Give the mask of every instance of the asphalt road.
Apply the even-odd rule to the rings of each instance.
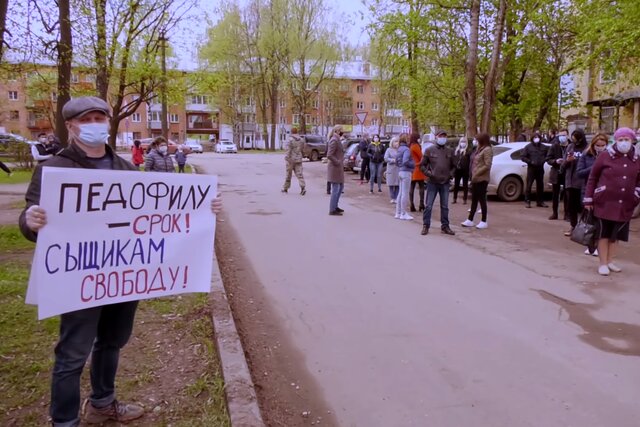
[[[296,179],[289,194],[280,194],[284,173],[283,155],[272,154],[207,155],[190,157],[208,173],[218,173],[231,226],[235,229],[284,326],[342,426],[529,426],[632,427],[640,424],[640,407],[636,402],[640,385],[640,321],[638,281],[638,231],[632,232],[632,241],[621,249],[623,273],[604,279],[596,275],[597,260],[582,254],[580,248],[561,235],[567,223],[547,221],[548,209],[524,210],[520,204],[490,203],[489,230],[463,230],[457,225],[466,216],[466,206],[454,205],[451,215],[456,237],[439,235],[437,218],[428,237],[419,236],[420,222],[396,221],[386,193],[371,195],[347,173],[347,184],[341,207],[347,211],[343,217],[329,217],[325,181],[326,164],[304,163],[308,194],[299,197]]]

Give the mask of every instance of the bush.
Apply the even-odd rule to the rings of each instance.
[[[17,169],[33,169],[34,165],[34,161],[31,152],[31,146],[26,143],[17,141],[15,142],[10,142],[0,145],[0,156],[4,157],[8,157]]]

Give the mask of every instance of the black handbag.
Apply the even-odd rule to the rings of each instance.
[[[594,246],[596,235],[596,229],[595,222],[592,210],[584,209],[582,214],[577,224],[571,233],[571,240],[583,246]]]

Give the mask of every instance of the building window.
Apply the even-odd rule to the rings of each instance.
[[[57,102],[58,97],[56,92],[52,92],[51,95],[51,101],[53,102]]]
[[[8,94],[9,100],[18,100],[18,92],[16,91],[9,91]]]
[[[160,112],[153,111],[148,114],[148,121],[151,122],[159,122],[160,120]]]
[[[363,94],[364,92],[364,86],[362,85],[357,85],[356,90],[358,94]]]
[[[332,109],[334,105],[332,101],[326,101],[326,108],[328,109]]]
[[[318,125],[318,118],[317,116],[313,116],[311,121],[313,125]]]
[[[379,104],[375,102],[372,102],[372,108],[371,106],[372,111],[378,111],[379,109]]]
[[[403,127],[408,127],[409,125],[409,121],[406,119],[402,119],[402,123],[401,121]]]
[[[131,117],[132,117],[132,122],[136,123],[140,123],[141,121],[141,114],[139,113],[133,113]]]
[[[600,70],[599,77],[599,83],[602,84],[608,84],[616,81],[617,77],[617,74],[615,69],[613,70]]]
[[[612,134],[615,130],[614,126],[616,107],[611,106],[609,107],[601,107],[601,111],[600,130],[606,133]]]
[[[313,103],[313,107],[314,109],[318,109],[319,107],[319,102],[318,100],[314,100]]]
[[[371,119],[371,126],[378,126],[378,119]]]
[[[286,106],[286,101],[284,100],[280,100],[279,103],[279,107],[281,108],[285,108]]]
[[[359,110],[364,110],[364,102],[360,101],[358,101],[356,105],[356,108]]]
[[[279,121],[280,124],[287,124],[286,116],[280,116]]]
[[[299,114],[295,114],[293,115],[292,124],[297,124],[295,125],[299,124],[300,120],[300,116]]]
[[[84,77],[84,81],[88,83],[94,83],[96,82],[96,78],[95,75],[91,74],[86,74]]]
[[[79,81],[79,79],[77,74],[72,74],[71,77],[71,83],[78,83]]]
[[[177,114],[170,114],[169,117],[171,123],[179,123],[179,115]]]
[[[310,90],[312,89],[312,85],[310,81],[307,81],[305,87],[306,90]]]
[[[250,96],[246,98],[246,106],[254,106],[255,104],[254,98],[251,96]]]
[[[195,95],[191,96],[191,104],[194,104],[205,105],[209,104],[209,96],[205,95]]]
[[[349,90],[349,85],[346,83],[341,83],[339,86],[339,90],[345,92]]]
[[[227,105],[228,107],[232,107],[234,106],[234,102],[232,98],[228,98],[227,101]]]
[[[142,138],[142,136],[141,132],[133,132],[132,135],[133,133],[133,138],[134,140],[138,140]]]
[[[378,94],[379,92],[379,88],[376,86],[372,86],[372,94]]]
[[[311,123],[311,115],[309,114],[305,114],[305,123],[307,124]]]
[[[19,111],[15,110],[11,110],[13,111],[10,111],[9,120],[19,120]]]

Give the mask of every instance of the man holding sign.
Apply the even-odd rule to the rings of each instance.
[[[89,193],[81,194],[82,183],[63,183],[55,188],[59,194],[41,193],[41,188],[48,186],[47,177],[65,180],[56,168],[96,169],[92,172],[68,170],[68,175],[101,174],[96,170],[137,171],[133,165],[116,155],[106,143],[108,137],[110,109],[106,102],[96,97],[82,97],[70,100],[64,107],[62,112],[69,134],[69,146],[45,164],[37,167],[26,195],[26,207],[20,217],[20,229],[27,239],[35,241],[42,230],[36,251],[31,281],[35,282],[41,310],[43,301],[50,302],[57,291],[63,304],[76,300],[87,303],[85,308],[75,302],[72,311],[61,309],[52,313],[61,313],[59,340],[55,348],[55,360],[52,378],[50,412],[54,426],[77,426],[80,422],[80,377],[87,358],[91,352],[91,381],[92,391],[84,420],[89,423],[102,423],[110,420],[125,422],[141,417],[145,412],[140,406],[118,402],[115,397],[115,379],[120,351],[131,335],[138,299],[153,297],[132,295],[123,298],[125,282],[115,282],[114,301],[123,300],[112,303],[98,301],[98,289],[103,289],[106,295],[99,295],[105,301],[112,296],[111,278],[119,278],[117,268],[105,269],[122,262],[132,265],[136,250],[125,260],[127,241],[120,247],[121,240],[111,241],[111,252],[117,243],[117,257],[103,255],[99,266],[97,254],[98,240],[75,242],[85,232],[90,235],[95,230],[73,230],[73,222],[64,223],[63,212],[69,205],[77,216],[85,208],[87,214],[116,216],[134,199],[114,201],[110,190],[102,204],[98,202],[102,183],[88,185]],[[125,229],[120,233],[138,235],[148,233],[141,228],[153,219],[153,215],[139,215],[131,230]],[[74,274],[83,275],[81,294],[71,295],[53,279],[78,287]],[[70,204],[65,197],[65,187],[76,190],[77,204]],[[213,195],[211,210],[216,214],[221,208],[221,201]],[[149,239],[157,254],[166,250],[164,240],[154,246],[154,241]],[[110,232],[97,231],[103,235],[102,248],[108,248]],[[50,202],[54,198],[59,201],[59,211],[48,213],[40,204],[50,209],[57,205]],[[127,182],[111,184],[111,188],[119,188],[121,199]],[[61,235],[68,236],[65,252],[62,240],[50,242]],[[136,248],[143,246],[144,236],[136,238]],[[85,282],[94,285],[91,291],[85,291]],[[168,268],[175,283],[177,275]],[[183,210],[188,204],[188,198],[184,197]],[[206,199],[201,191],[200,205]],[[84,248],[82,252],[72,252],[79,247]],[[49,220],[49,230],[43,230]],[[185,270],[184,281],[186,287],[187,275]],[[157,273],[150,285],[154,286]],[[156,209],[160,202],[155,198]],[[132,172],[117,172],[131,174],[139,176]]]

